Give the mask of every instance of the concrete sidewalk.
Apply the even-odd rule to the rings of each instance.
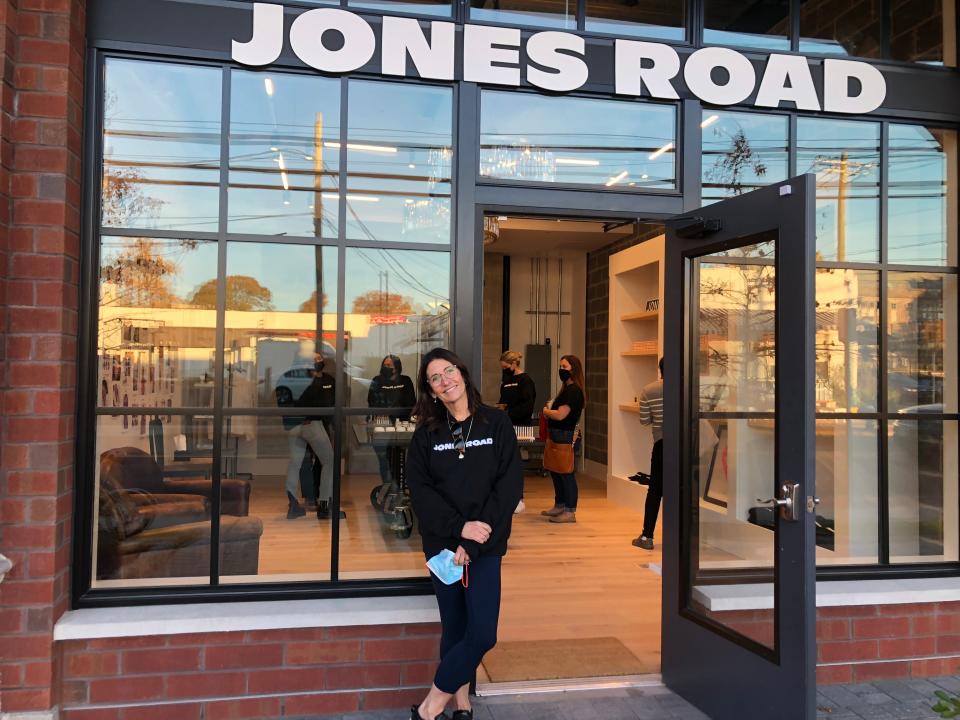
[[[514,695],[475,699],[474,716],[476,720],[709,720],[708,716],[663,687],[648,688]],[[818,719],[841,720],[920,720],[940,717],[929,708],[936,702],[935,690],[943,690],[960,696],[960,677],[941,677],[937,678],[887,681],[849,685],[823,686],[818,693]],[[409,714],[402,711],[379,711],[354,713],[338,716],[338,720],[407,720]],[[754,720],[749,701],[745,697],[742,718]]]

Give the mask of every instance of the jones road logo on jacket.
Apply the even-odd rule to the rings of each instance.
[[[488,445],[493,446],[493,438],[484,438],[480,439],[470,440],[465,443],[465,447],[468,448]],[[443,443],[434,445],[433,450],[436,452],[442,452],[456,449],[453,441],[448,443]]]

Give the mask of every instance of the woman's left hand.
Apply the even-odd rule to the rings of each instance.
[[[545,405],[543,409],[542,414],[548,418],[549,420],[550,416],[550,411],[551,409],[549,405]]]
[[[457,565],[466,565],[470,563],[470,558],[468,554],[462,546],[458,546],[455,554],[454,563]]]

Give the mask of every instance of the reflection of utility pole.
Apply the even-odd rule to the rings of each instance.
[[[313,161],[314,179],[313,220],[315,238],[322,238],[322,192],[323,146],[322,142],[323,130],[323,124],[322,113],[317,112],[315,121]],[[323,275],[323,247],[315,244],[315,266],[316,312],[315,352],[322,353],[323,341],[323,322],[324,300]]]
[[[818,188],[829,184],[825,176],[835,172],[837,176],[837,261],[846,261],[846,206],[849,184],[858,176],[872,171],[877,167],[875,162],[850,161],[847,151],[841,151],[839,158],[817,157],[813,164],[815,168],[819,167],[823,169],[822,173],[818,172]]]

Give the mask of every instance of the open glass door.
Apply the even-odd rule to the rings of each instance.
[[[668,222],[665,253],[664,382],[664,545],[662,672],[665,683],[716,720],[731,718],[809,720],[815,717],[814,388],[814,175],[805,175],[700,209]]]

